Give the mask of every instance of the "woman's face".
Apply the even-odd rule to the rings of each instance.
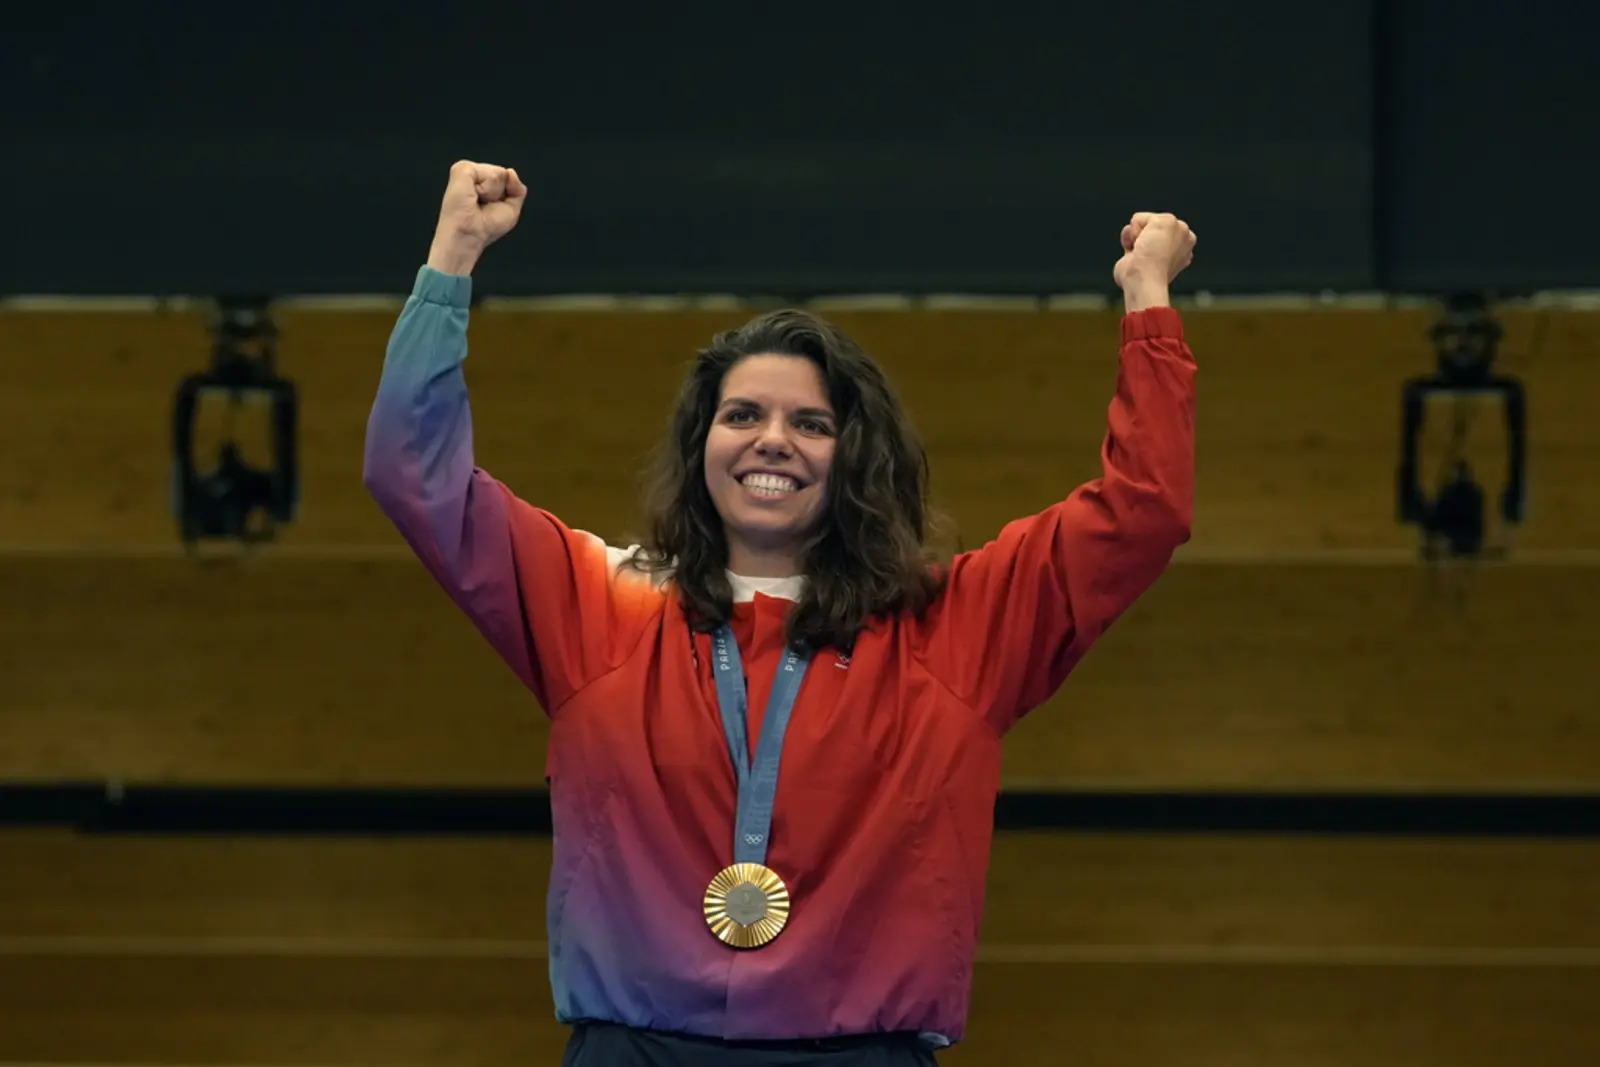
[[[706,444],[704,471],[708,490],[722,520],[729,549],[729,570],[748,576],[788,576],[798,572],[798,547],[822,514],[837,427],[820,369],[811,360],[795,356],[763,354],[743,358],[725,374]]]

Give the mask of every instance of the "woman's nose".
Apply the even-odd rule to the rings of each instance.
[[[790,443],[786,425],[780,419],[771,419],[762,426],[756,444],[757,449],[764,454],[787,454],[790,450]]]

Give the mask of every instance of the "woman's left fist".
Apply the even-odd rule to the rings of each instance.
[[[1164,285],[1169,283],[1192,262],[1197,238],[1186,222],[1169,213],[1135,212],[1121,234],[1121,244],[1124,254],[1114,267],[1114,278],[1119,287],[1126,289],[1129,284],[1137,280]]]

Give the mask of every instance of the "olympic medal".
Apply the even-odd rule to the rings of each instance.
[[[776,938],[786,925],[790,904],[787,887],[777,874],[763,865],[754,863],[737,863],[718,873],[709,885],[704,898],[704,911],[707,924],[718,939],[735,948],[745,949],[761,947]]]

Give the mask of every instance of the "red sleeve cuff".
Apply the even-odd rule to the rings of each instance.
[[[1159,338],[1185,339],[1181,314],[1175,308],[1168,306],[1159,306],[1125,314],[1121,321],[1121,335],[1123,343]]]

